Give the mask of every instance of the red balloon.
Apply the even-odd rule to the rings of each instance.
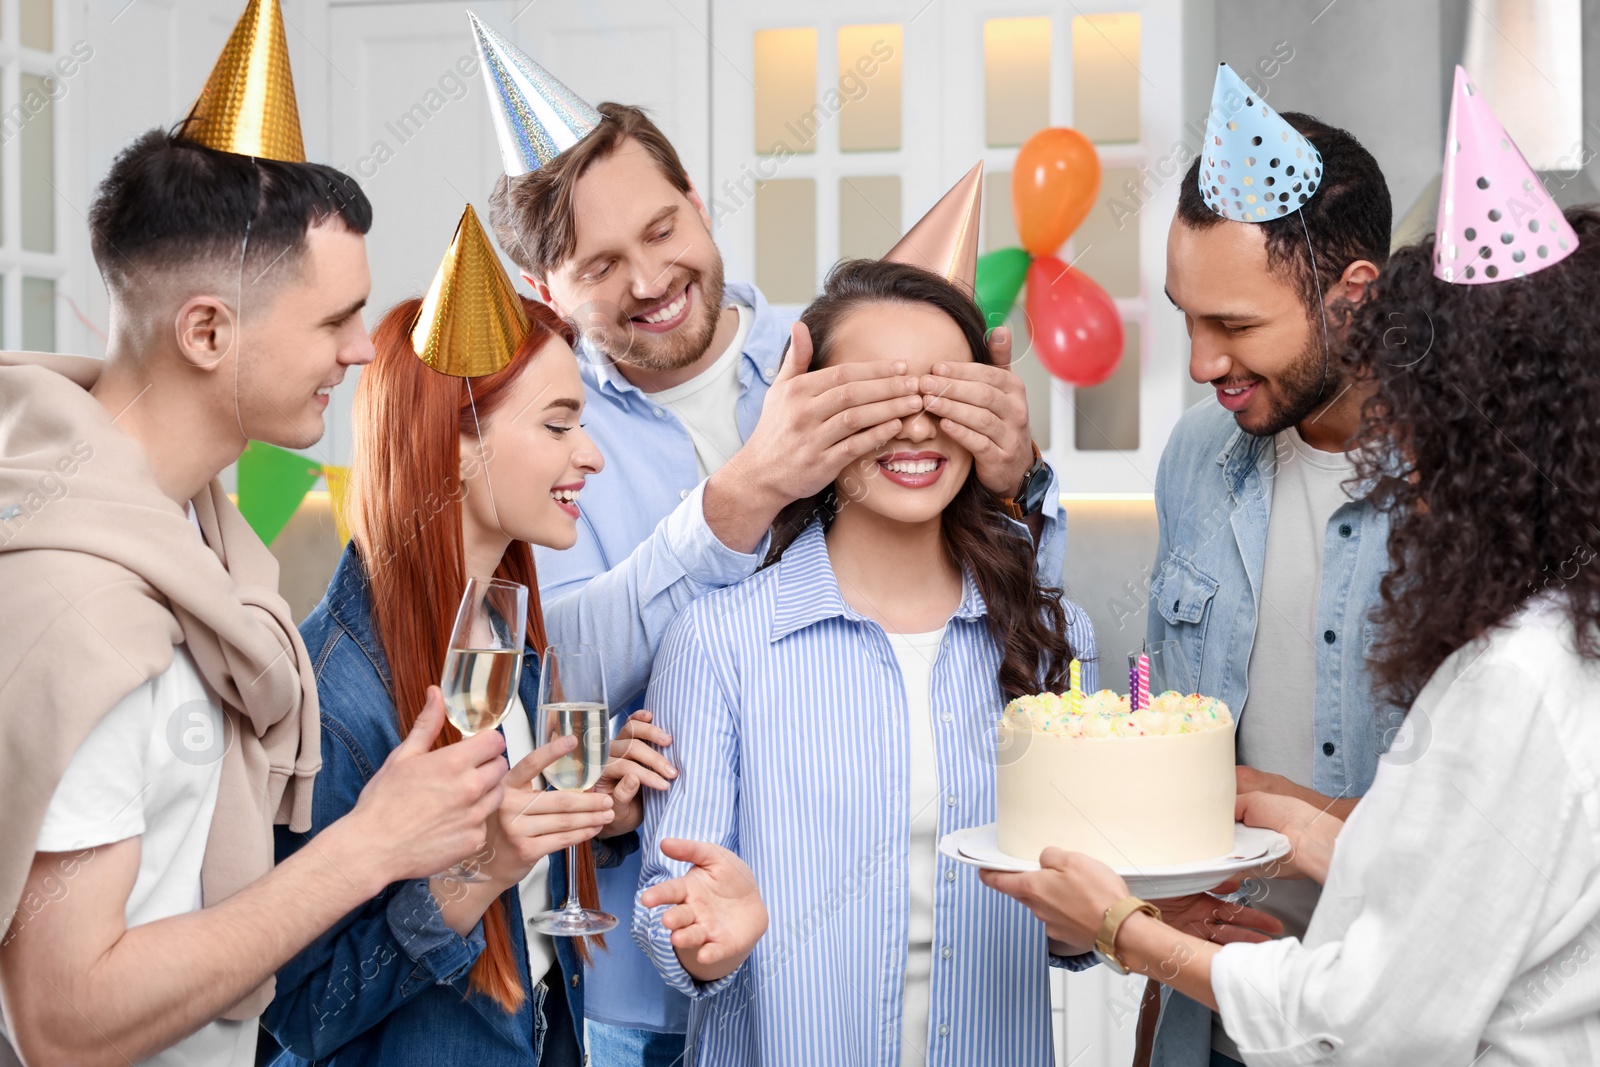
[[[1114,372],[1123,353],[1123,324],[1113,299],[1089,277],[1053,256],[1036,256],[1027,273],[1026,311],[1031,322],[1033,347],[1042,363],[1054,376],[1078,386],[1091,386],[1106,381]]]

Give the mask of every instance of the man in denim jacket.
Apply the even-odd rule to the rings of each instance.
[[[1321,183],[1300,209],[1261,223],[1230,220],[1204,202],[1198,158],[1185,178],[1168,241],[1166,295],[1184,314],[1191,340],[1190,377],[1215,387],[1217,395],[1185,413],[1164,450],[1155,487],[1160,538],[1151,583],[1148,641],[1178,641],[1200,692],[1224,700],[1236,713],[1240,790],[1266,790],[1298,796],[1343,819],[1370,785],[1391,724],[1372,694],[1364,659],[1372,631],[1368,618],[1387,565],[1387,519],[1351,479],[1346,444],[1356,430],[1366,392],[1341,371],[1336,351],[1341,302],[1359,302],[1387,257],[1392,209],[1385,181],[1372,156],[1348,133],[1291,112],[1281,116],[1322,154]],[[1209,1011],[1181,995],[1168,995],[1163,1005],[1151,1063],[1157,1067],[1231,1066],[1243,1058]],[[1302,935],[1318,895],[1314,883],[1273,880],[1252,904],[1282,921],[1288,935]],[[1409,358],[1405,324],[1398,324],[1396,359]],[[1425,347],[1426,324],[1411,324],[1411,347]]]

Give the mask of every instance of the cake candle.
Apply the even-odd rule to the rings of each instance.
[[[1082,713],[1081,665],[1079,660],[1074,657],[1069,663],[1069,711],[1076,716]]]
[[[1147,654],[1141,653],[1138,658],[1137,665],[1137,689],[1140,708],[1147,708],[1150,703],[1149,676],[1149,658]]]
[[[1129,702],[1131,711],[1139,710],[1139,697],[1138,674],[1137,664],[1130,666],[1129,691]]]

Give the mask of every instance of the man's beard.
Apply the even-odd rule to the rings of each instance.
[[[604,344],[597,345],[610,360],[658,372],[674,371],[693,364],[705,354],[714,338],[721,315],[724,290],[724,272],[720,254],[716,254],[709,272],[691,271],[686,280],[698,290],[695,317],[667,335],[655,335],[636,328],[629,315],[623,314],[605,333]],[[675,281],[672,292],[679,290],[679,283]]]
[[[1327,379],[1329,355],[1326,350],[1319,323],[1313,323],[1308,341],[1300,356],[1271,383],[1279,397],[1267,397],[1272,403],[1262,422],[1256,425],[1238,424],[1245,432],[1258,437],[1270,437],[1302,422],[1325,400],[1329,389],[1334,383]]]

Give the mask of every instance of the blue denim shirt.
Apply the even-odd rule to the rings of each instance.
[[[506,1013],[495,1001],[468,989],[469,972],[485,945],[481,922],[464,938],[445,925],[426,879],[397,882],[343,918],[279,971],[276,995],[262,1022],[284,1048],[277,1065],[373,1063],[435,1067],[463,1063],[540,1063],[545,1030],[543,1005],[548,994],[566,995],[571,1019],[579,1021],[575,1038],[582,1049],[583,993],[580,964],[570,939],[553,939],[563,976],[573,976],[558,990],[546,991],[528,971],[519,895],[513,889],[500,896],[508,911],[513,953],[528,997],[516,1013]],[[375,634],[366,572],[353,545],[346,549],[324,599],[300,627],[317,675],[322,733],[322,768],[314,784],[312,830],[304,836],[277,826],[277,857],[280,862],[353,807],[361,791],[401,739],[390,695],[388,666]],[[537,708],[539,657],[530,649],[525,655],[519,693],[525,708]],[[565,854],[550,856],[551,904],[559,907],[566,885]],[[611,843],[628,851],[637,847],[637,835],[627,835]],[[606,848],[596,847],[597,862],[604,862]]]
[[[1222,700],[1237,713],[1246,706],[1249,661],[1255,638],[1273,485],[1278,461],[1272,437],[1253,437],[1238,428],[1232,415],[1209,398],[1185,412],[1162,454],[1156,487],[1159,541],[1150,590],[1149,641],[1178,640],[1196,678],[1197,691]],[[1316,630],[1320,634],[1315,683],[1313,789],[1332,798],[1359,797],[1370,787],[1388,738],[1400,720],[1374,697],[1365,659],[1376,634],[1368,615],[1380,600],[1379,584],[1388,567],[1388,519],[1359,488],[1355,498],[1334,511],[1325,530]],[[1204,1067],[1210,1060],[1210,1012],[1197,1002],[1167,993],[1151,1067]]]
[[[687,429],[672,411],[656,403],[624,377],[606,357],[580,341],[581,368],[587,387],[584,427],[607,460],[607,469],[585,487],[577,545],[565,551],[535,550],[545,601],[580,590],[618,565],[646,538],[659,520],[691,495],[700,479],[694,446]],[[686,1031],[689,1001],[665,985],[648,959],[631,944],[617,946],[590,964],[589,1019],[611,1025],[673,1033]],[[724,305],[742,304],[754,310],[739,362],[736,420],[742,441],[754,431],[768,390],[782,362],[794,316],[774,309],[755,286],[731,281],[725,286]],[[1038,545],[1039,572],[1059,586],[1063,567],[1066,537],[1057,484],[1052,477],[1044,512],[1047,521]],[[615,870],[600,872],[599,881],[602,906],[615,915],[630,914],[640,874],[640,857],[634,854]],[[613,710],[620,713],[638,708],[614,699]]]

